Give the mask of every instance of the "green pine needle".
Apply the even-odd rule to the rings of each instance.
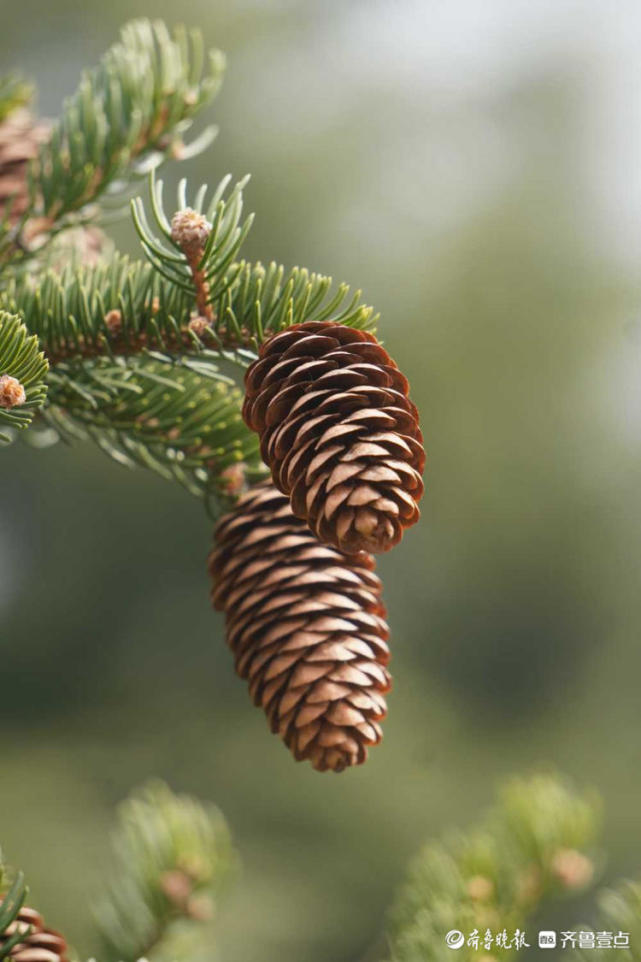
[[[101,962],[130,962],[142,958],[159,960],[210,958],[218,904],[235,866],[236,858],[225,821],[216,808],[204,805],[187,796],[173,794],[164,784],[154,782],[141,790],[121,807],[114,842],[116,869],[106,894],[96,907],[95,916],[105,949],[100,956]]]
[[[127,25],[96,69],[85,74],[31,170],[32,207],[19,224],[0,228],[0,312],[0,373],[18,378],[26,391],[26,403],[0,410],[0,426],[25,427],[39,406],[53,434],[69,440],[90,439],[120,464],[146,467],[204,498],[211,514],[218,515],[244,483],[264,475],[256,437],[242,422],[238,376],[255,358],[263,339],[290,325],[310,320],[332,320],[372,331],[377,317],[347,285],[334,286],[331,278],[302,269],[246,262],[240,254],[253,218],[242,213],[246,177],[230,189],[229,175],[210,193],[203,185],[190,198],[185,179],[180,183],[174,209],[165,210],[162,185],[154,168],[170,155],[186,156],[207,144],[200,136],[186,149],[182,140],[198,111],[217,93],[225,62],[217,51],[206,58],[201,33],[180,28],[170,33],[162,23],[137,20]],[[68,228],[94,224],[112,195],[121,194],[143,174],[150,176],[150,200],[147,208],[138,197],[132,204],[133,218],[147,261],[133,262],[109,250],[97,266],[80,266],[52,241]],[[202,249],[189,257],[172,231],[172,216],[190,207],[208,230]],[[43,231],[37,252],[24,241],[23,227],[36,215]]]
[[[592,880],[594,843],[599,822],[599,805],[593,796],[579,794],[569,784],[552,776],[543,775],[511,781],[501,790],[497,804],[471,833],[452,836],[444,841],[430,844],[418,854],[390,915],[389,962],[441,962],[449,950],[444,939],[449,932],[464,933],[466,940],[475,931],[481,944],[487,930],[494,937],[505,929],[511,942],[517,930],[523,931],[527,920],[543,899],[578,892]],[[486,955],[494,961],[514,958],[514,946],[497,946],[493,941]],[[460,962],[471,962],[479,957],[479,946],[465,942],[456,954]]]
[[[46,378],[48,365],[35,334],[29,335],[26,327],[20,317],[0,310],[0,379],[6,377],[14,379],[24,389],[25,400],[13,407],[6,408],[0,405],[0,427],[15,430],[24,429],[30,424],[35,414],[44,404],[47,392]],[[11,434],[0,433],[0,441],[11,441]]]
[[[120,39],[105,55],[97,69],[85,73],[76,93],[66,101],[62,117],[53,130],[50,140],[42,149],[33,176],[37,196],[41,198],[41,214],[55,220],[82,209],[108,191],[112,194],[124,190],[132,179],[143,174],[170,155],[180,156],[185,149],[183,139],[195,116],[220,88],[225,64],[224,56],[218,51],[211,51],[206,59],[201,31],[176,28],[172,35],[164,24],[141,19],[131,22],[122,30]],[[205,139],[199,138],[199,149],[206,147],[214,131],[211,127]]]

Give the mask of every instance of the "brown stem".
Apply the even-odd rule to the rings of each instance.
[[[231,350],[251,347],[252,339],[250,331],[246,328],[242,328],[242,336],[240,340],[223,325],[216,328],[210,324],[204,325],[200,322],[202,318],[193,318],[188,326],[175,333],[166,333],[161,337],[142,331],[135,334],[124,335],[121,331],[115,331],[109,336],[103,334],[95,341],[87,341],[81,337],[72,345],[59,347],[55,350],[44,348],[50,366],[78,358],[90,359],[112,355],[129,356],[140,354],[147,350],[166,351],[173,354],[195,354],[194,334],[199,338],[205,347],[210,346],[215,350],[221,347]],[[207,344],[207,332],[211,332],[211,345]],[[212,322],[215,317],[212,312]]]
[[[211,323],[214,319],[214,311],[209,299],[210,291],[210,286],[205,275],[204,271],[198,269],[198,265],[202,255],[202,250],[194,255],[187,254],[187,259],[196,291],[196,303],[199,314]]]

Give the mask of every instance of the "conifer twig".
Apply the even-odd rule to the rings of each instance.
[[[389,941],[389,962],[443,962],[448,932],[467,941],[453,944],[460,962],[478,962],[479,948],[487,931],[492,942],[486,953],[488,962],[513,958],[514,939],[522,936],[525,923],[543,899],[579,892],[592,881],[594,870],[594,845],[599,824],[599,804],[593,795],[577,793],[569,784],[553,776],[544,775],[510,781],[501,791],[497,803],[478,827],[466,835],[460,834],[429,845],[416,857],[390,916]]]

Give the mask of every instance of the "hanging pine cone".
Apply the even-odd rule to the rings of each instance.
[[[27,171],[29,162],[37,156],[39,146],[48,138],[49,126],[45,123],[35,121],[26,109],[20,108],[11,112],[0,124],[0,221],[9,207],[9,221],[12,225],[17,222],[27,209],[30,201]]]
[[[215,533],[215,545],[208,562],[213,581],[212,600],[215,607],[226,612],[227,640],[234,653],[237,673],[248,681],[253,701],[264,708],[273,733],[278,732],[298,760],[309,759],[316,769],[338,771],[366,761],[368,745],[378,744],[382,736],[379,723],[387,712],[383,694],[389,689],[387,631],[380,581],[374,573],[374,561],[367,553],[348,557],[317,541],[304,523],[294,517],[286,497],[267,481],[252,488],[220,522]]]
[[[23,906],[19,911],[16,917],[0,936],[0,958],[6,958],[20,962],[68,962],[68,946],[62,935],[51,929],[45,927],[43,918],[39,913],[29,907]],[[3,947],[18,930],[26,933],[24,939],[13,946],[6,957],[3,952]]]
[[[294,515],[307,521],[320,540],[347,553],[387,551],[400,541],[404,529],[419,520],[418,502],[423,492],[422,474],[425,459],[416,406],[408,399],[408,382],[373,335],[332,322],[306,322],[279,333],[262,345],[258,359],[246,372],[243,416],[248,426],[260,434],[262,458],[270,468],[275,485],[289,497]]]

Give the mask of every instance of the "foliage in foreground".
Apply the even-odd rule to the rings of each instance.
[[[537,942],[531,916],[545,903],[564,898],[569,919],[575,915],[569,898],[585,891],[594,879],[600,860],[598,847],[599,805],[593,795],[580,793],[564,780],[546,774],[510,781],[499,792],[497,802],[476,827],[428,844],[416,857],[389,915],[387,958],[392,962],[429,962],[450,956],[445,939],[449,932],[461,933],[466,939],[453,958],[466,962],[490,962],[519,957],[520,950]],[[225,822],[218,810],[183,795],[176,795],[160,782],[145,787],[121,806],[114,841],[114,862],[111,880],[94,913],[104,948],[98,962],[120,959],[129,962],[144,957],[156,962],[195,962],[215,956],[216,923],[221,897],[235,872],[236,858]],[[624,962],[641,962],[641,883],[625,882],[599,894],[595,925],[573,924],[577,945],[580,932],[586,943],[619,939],[616,957]],[[3,867],[0,915],[0,957],[13,958],[18,949],[11,922],[24,902],[26,891],[23,875]],[[573,949],[571,940],[548,957],[601,962],[611,957],[612,948]],[[493,944],[483,945],[490,932]]]

